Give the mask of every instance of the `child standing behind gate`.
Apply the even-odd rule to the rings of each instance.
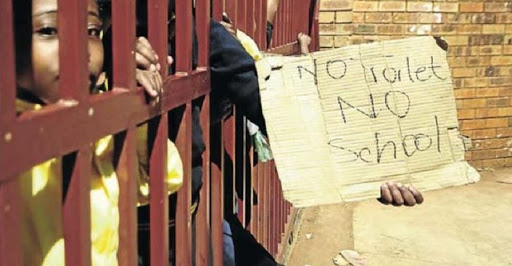
[[[16,108],[18,113],[37,110],[48,104],[56,103],[59,99],[59,50],[57,16],[57,0],[13,0],[15,23],[17,90]],[[59,157],[51,159],[33,167],[19,176],[22,213],[22,244],[24,265],[64,265],[64,239],[62,225],[62,200],[66,195],[66,180],[71,174],[66,161]],[[119,212],[118,207],[119,187],[114,164],[114,155],[113,136],[107,136],[92,144],[90,201],[91,209],[91,253],[92,265],[117,265],[117,253],[119,242]],[[103,45],[100,37],[101,27],[97,6],[94,0],[88,0],[88,43],[90,88],[92,92],[103,69]],[[149,191],[149,179],[147,172],[146,126],[142,126],[137,129],[137,139],[139,203],[146,203]],[[173,144],[168,141],[167,188],[170,193],[175,192],[181,186],[183,173],[181,160]],[[149,95],[155,95],[153,91],[149,91]]]

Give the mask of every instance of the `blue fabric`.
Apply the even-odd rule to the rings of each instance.
[[[224,219],[223,226],[223,265],[226,266],[235,266],[235,251],[233,239],[231,229],[229,223],[225,220]]]

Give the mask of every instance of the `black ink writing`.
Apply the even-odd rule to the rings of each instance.
[[[389,112],[395,116],[402,119],[406,117],[410,111],[411,103],[410,97],[404,92],[400,91],[387,91],[384,96],[384,104]],[[362,114],[371,119],[375,119],[378,118],[379,114],[376,110],[376,105],[373,94],[369,94],[368,97],[369,107],[369,111],[364,111],[363,109],[356,106],[352,104],[347,100],[341,97],[337,97],[337,101],[339,106],[343,122],[343,123],[347,124],[346,108],[343,106],[346,106]],[[405,109],[401,110],[398,110],[399,105],[401,107],[405,106]],[[391,100],[394,100],[394,106],[391,105]]]
[[[382,134],[378,132],[374,133],[373,147],[365,147],[358,149],[348,148],[347,145],[342,138],[335,138],[327,144],[331,147],[346,152],[346,153],[342,155],[350,157],[349,158],[342,163],[360,161],[368,164],[373,163],[382,164],[385,157],[388,160],[393,160],[400,159],[401,154],[408,158],[412,157],[419,152],[425,152],[431,149],[436,141],[437,152],[441,153],[440,131],[438,117],[434,115],[437,136],[434,138],[426,133],[408,134],[400,138],[398,142],[395,140],[383,140]],[[397,144],[397,143],[401,144],[402,152]]]

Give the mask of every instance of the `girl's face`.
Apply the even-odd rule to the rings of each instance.
[[[26,60],[31,63],[22,69],[21,73],[18,76],[18,86],[28,90],[41,99],[44,103],[53,103],[59,100],[59,46],[57,16],[57,0],[32,0],[32,43],[31,60]],[[88,63],[90,86],[94,86],[98,77],[102,71],[104,56],[103,45],[100,38],[101,22],[98,12],[98,8],[95,0],[88,0]]]

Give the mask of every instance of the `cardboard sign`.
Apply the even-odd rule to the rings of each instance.
[[[454,93],[445,51],[439,47],[431,36],[350,46],[326,51],[317,52],[301,57],[269,57],[258,63],[262,104],[278,172],[282,182],[285,197],[296,206],[300,207],[374,198],[380,196],[380,186],[383,182],[391,180],[413,185],[422,191],[476,182],[479,178],[479,174],[464,161],[465,144],[459,133]],[[272,65],[270,76],[264,72],[265,65]]]

